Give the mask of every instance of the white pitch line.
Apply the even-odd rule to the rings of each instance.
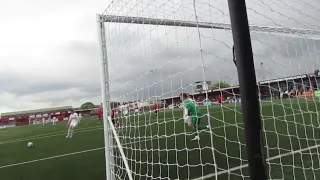
[[[42,134],[37,135],[35,136],[31,136],[23,138],[13,139],[12,140],[0,141],[0,145],[3,144],[7,144],[12,143],[25,141],[37,139],[40,139],[52,137],[64,135],[66,135],[65,131],[57,131],[57,132]],[[86,128],[77,129],[73,132],[75,133],[86,132],[90,131],[99,130],[103,129],[103,126],[92,126],[94,127]],[[140,123],[138,124],[142,124],[144,123]]]
[[[13,139],[12,140],[16,140],[29,138],[33,138],[37,137],[41,136],[39,137],[50,135],[61,134],[59,133],[67,132],[65,131],[57,131],[55,132],[49,133],[39,134],[34,136],[30,136],[21,138]],[[80,128],[78,129],[77,127],[76,131],[84,130],[93,129],[100,128],[104,128],[101,126],[93,126],[91,127],[84,128]],[[6,141],[10,141],[11,140],[6,140]]]
[[[12,164],[1,166],[0,165],[0,169],[21,165],[27,164],[31,163],[36,162],[47,160],[63,157],[73,155],[80,154],[88,152],[90,152],[98,150],[104,149],[104,147],[99,147],[101,148],[97,148],[86,150],[70,153],[54,156],[44,158],[28,161]]]
[[[12,143],[25,141],[39,139],[47,138],[52,137],[64,135],[66,135],[66,133],[60,133],[58,134],[45,135],[41,136],[36,136],[24,138],[15,139],[11,140],[3,141],[1,142],[0,140],[0,145],[3,144],[8,144]],[[79,130],[74,132],[75,134],[79,133],[92,131],[99,130],[103,129],[103,127],[99,127],[101,128],[94,128],[96,129],[90,128],[92,129],[83,130],[79,131]]]
[[[220,171],[216,173],[209,174],[202,177],[196,178],[191,180],[201,180],[214,177],[217,176],[228,173],[248,167],[248,164],[245,164],[243,165],[231,168],[226,170]],[[293,151],[286,153],[282,154],[266,159],[266,161],[270,161],[281,158],[287,156],[291,155],[305,151],[320,147],[320,144],[319,144],[317,145],[316,145],[302,149]]]
[[[2,143],[0,140],[0,144],[5,144],[13,142],[18,142],[35,139],[39,139],[49,137],[59,136],[63,134],[60,134],[66,132],[64,131],[57,131],[57,132],[42,134],[37,135],[35,136],[31,136],[23,138],[19,138],[11,140],[2,141]],[[75,132],[83,132],[90,131],[89,129],[97,130],[99,129],[103,129],[103,127],[99,126],[92,126],[94,127],[85,128],[81,128],[76,130]],[[182,119],[182,117],[177,117],[175,118],[165,118],[165,120],[170,120],[178,119]],[[152,122],[155,122],[159,120],[164,120],[163,118],[159,119],[152,119]],[[224,110],[224,112],[233,111],[235,110]],[[141,122],[137,124],[143,124],[146,122]],[[265,105],[262,106],[272,106],[269,104]],[[213,112],[213,114],[216,113],[222,113],[220,112]],[[1,132],[8,132],[6,131],[0,131]],[[232,126],[230,125],[225,125],[228,126]],[[80,131],[80,130],[84,130],[85,131]],[[241,124],[243,123],[239,123],[237,124]],[[176,109],[179,110],[181,109]],[[216,127],[219,128],[221,127]],[[269,118],[271,118],[270,116]],[[223,125],[222,127],[224,127]],[[215,129],[214,127],[213,129]]]
[[[42,134],[37,135],[35,136],[31,136],[23,138],[19,138],[10,140],[3,141],[1,142],[0,140],[0,144],[6,144],[11,143],[24,141],[36,139],[40,139],[44,138],[58,136],[66,134],[64,132],[66,131],[57,131],[57,132]],[[94,127],[85,128],[81,128],[76,130],[75,133],[85,132],[97,130],[103,129],[103,127],[99,126],[92,126]],[[213,127],[212,129],[222,128],[225,127],[232,126],[236,126],[244,123],[238,123],[236,124],[230,124],[222,126]],[[275,117],[270,116],[270,117],[265,118],[264,120],[270,119]],[[5,131],[0,131],[1,132],[7,132]],[[172,118],[168,119],[171,120],[172,120]],[[140,123],[138,124],[142,124],[144,123]],[[280,116],[283,117],[285,116]]]
[[[40,139],[52,137],[64,135],[66,131],[60,131],[52,133],[41,134],[34,136],[30,136],[28,137],[15,139],[3,141],[1,142],[0,140],[0,145],[3,144],[7,144],[12,143],[25,141],[29,140]],[[86,132],[91,131],[103,129],[103,127],[101,126],[92,126],[94,127],[86,128],[76,129],[74,133]],[[144,123],[140,123],[138,124],[142,124]]]

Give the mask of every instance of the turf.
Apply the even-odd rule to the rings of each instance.
[[[10,180],[44,180],[42,179],[51,180],[64,180],[77,179],[81,180],[96,179],[105,179],[105,172],[104,153],[103,149],[85,153],[56,158],[9,167],[1,168],[2,166],[35,160],[70,153],[96,148],[102,147],[104,146],[102,124],[97,123],[97,120],[86,119],[81,122],[72,139],[66,139],[66,122],[61,122],[54,126],[50,124],[43,125],[35,125],[5,129],[0,132],[0,169],[1,179]],[[27,148],[27,144],[31,140],[34,144],[34,148]]]
[[[160,111],[157,116],[152,112],[134,116],[127,119],[119,119],[121,126],[117,132],[135,179],[191,179],[200,177],[209,174],[208,179],[213,179],[212,174],[219,172],[218,179],[248,179],[247,156],[244,138],[244,128],[240,105],[224,105],[223,107],[213,106],[209,108],[210,120],[212,127],[211,131],[203,131],[200,135],[201,139],[200,143],[189,141],[193,136],[191,129],[187,127],[181,118],[183,112],[179,109]],[[90,179],[101,180],[105,178],[104,148],[102,123],[98,123],[96,119],[89,118],[82,121],[79,125],[72,139],[66,139],[66,125],[64,121],[55,126],[50,124],[19,127],[0,130],[0,169],[1,179],[12,180],[32,179],[37,180],[51,180]],[[314,179],[320,177],[319,160],[319,144],[320,137],[318,113],[319,106],[317,102],[312,100],[301,99],[297,100],[262,102],[261,113],[263,118],[264,138],[264,151],[266,158],[271,158],[266,165],[269,179]],[[128,179],[121,156],[117,148],[115,148],[112,155],[114,160],[109,163],[115,164],[114,172],[118,179]],[[25,147],[30,140],[35,144],[34,148]],[[207,117],[202,117],[203,123],[208,123]],[[16,163],[28,162],[22,165]],[[81,152],[86,150],[93,150],[88,152]],[[204,107],[203,112],[208,111]],[[69,153],[80,152],[76,154]],[[53,157],[48,159],[43,158]]]

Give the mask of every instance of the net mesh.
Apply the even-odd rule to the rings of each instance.
[[[233,45],[227,1],[197,0],[192,1],[178,0],[116,0],[111,3],[102,15],[105,15],[106,43],[109,68],[109,77],[111,104],[117,113],[114,120],[120,124],[114,124],[126,159],[119,153],[118,144],[114,143],[110,166],[115,179],[128,179],[124,161],[128,163],[134,179],[249,179],[244,132],[236,67],[233,61]],[[319,146],[318,89],[319,50],[320,3],[315,0],[294,0],[289,2],[281,0],[254,0],[246,3],[251,31],[251,35],[258,86],[263,125],[264,147],[268,179],[315,179],[319,175]],[[191,98],[196,102],[201,112],[201,125],[211,125],[209,129],[200,130],[200,141],[191,141],[197,134],[185,121],[179,93],[189,93]]]

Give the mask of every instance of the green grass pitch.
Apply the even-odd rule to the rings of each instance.
[[[196,179],[204,175],[209,179],[215,179],[215,175],[220,179],[249,179],[248,173],[246,148],[244,138],[244,127],[242,119],[240,105],[224,105],[223,107],[215,106],[209,108],[212,130],[200,132],[201,142],[190,142],[193,135],[182,119],[182,110],[170,110],[160,111],[157,117],[153,112],[140,115],[132,116],[127,120],[119,119],[122,127],[117,129],[119,137],[135,179]],[[82,121],[77,128],[72,139],[66,139],[66,122],[61,122],[54,126],[50,124],[19,127],[0,130],[0,173],[1,179],[10,180],[68,180],[72,179],[83,180],[93,179],[98,180],[105,180],[103,125],[94,118],[89,118]],[[319,157],[320,137],[318,113],[319,105],[317,101],[313,100],[299,99],[301,100],[292,100],[265,102],[261,103],[261,113],[263,118],[264,138],[264,152],[267,159],[267,173],[270,179],[313,179],[320,176]],[[115,167],[114,172],[119,179],[128,179],[119,151],[115,148],[113,156]],[[27,148],[27,144],[30,140],[35,144],[34,148]],[[207,117],[203,117],[202,122],[207,124]],[[206,113],[206,107],[201,110]]]

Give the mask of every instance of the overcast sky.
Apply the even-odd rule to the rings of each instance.
[[[0,20],[1,24],[0,35],[0,112],[68,105],[76,107],[87,101],[101,103],[100,82],[100,60],[98,48],[96,13],[102,13],[110,3],[110,0],[75,1],[67,0],[5,0],[0,3]],[[233,85],[237,84],[237,77],[236,70],[233,64],[231,51],[232,40],[230,31],[192,28],[120,24],[116,23],[107,23],[108,53],[112,96],[114,100],[126,100],[147,99],[153,96],[163,97],[177,94],[182,91],[191,91],[191,87],[187,90],[182,90],[186,85],[203,79],[216,81],[221,80],[229,81]],[[313,35],[307,36],[251,33],[258,79],[267,79],[309,72],[319,68],[320,42]],[[104,14],[139,16],[158,18],[179,19],[195,21],[195,13],[199,21],[225,23],[230,23],[228,14],[227,1],[196,0],[196,13],[193,9],[192,0],[147,0],[143,1],[137,0],[115,0]],[[313,29],[320,29],[320,2],[316,0],[293,0],[289,2],[277,0],[252,0],[248,5],[248,11],[250,23],[256,25]]]

